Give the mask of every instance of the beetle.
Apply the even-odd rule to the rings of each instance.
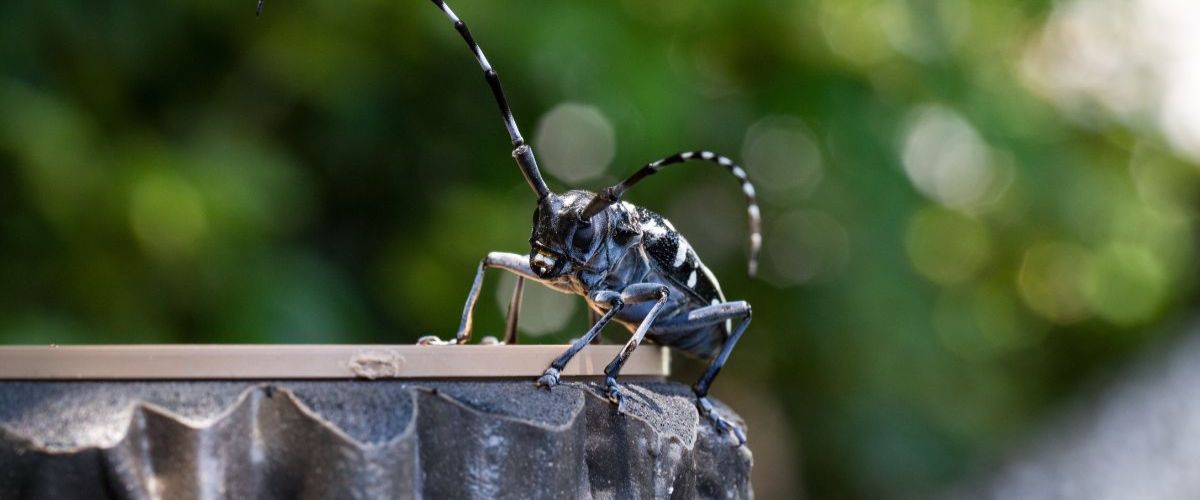
[[[755,276],[761,244],[761,218],[755,190],[744,170],[729,158],[706,150],[687,151],[647,163],[624,181],[596,193],[575,189],[561,195],[551,192],[541,176],[531,147],[522,137],[497,75],[466,25],[443,0],[431,0],[451,20],[481,66],[514,147],[512,155],[525,180],[537,197],[529,255],[492,251],[479,263],[454,341],[443,341],[432,335],[417,340],[421,345],[466,344],[471,338],[474,309],[480,294],[484,272],[492,267],[517,275],[516,288],[509,306],[503,343],[516,344],[516,328],[524,281],[528,278],[560,292],[583,296],[589,309],[592,326],[546,369],[535,385],[549,389],[559,383],[562,370],[582,348],[597,341],[602,328],[614,321],[632,332],[630,340],[605,369],[605,396],[619,408],[623,397],[616,379],[626,360],[645,338],[711,362],[701,378],[692,386],[699,410],[719,431],[731,433],[738,447],[746,442],[745,432],[721,416],[707,397],[709,388],[752,319],[752,308],[746,301],[727,301],[717,280],[681,234],[661,215],[621,200],[623,194],[640,181],[667,166],[694,160],[709,161],[725,168],[738,180],[747,201],[750,243],[748,275]],[[256,1],[256,16],[263,12],[264,0]]]
[[[507,316],[504,343],[516,343],[516,328],[524,281],[529,278],[559,292],[583,296],[589,308],[592,326],[546,369],[535,385],[548,389],[559,384],[561,371],[580,350],[597,340],[602,329],[611,321],[626,327],[633,335],[605,370],[605,396],[619,407],[624,397],[616,379],[627,359],[645,338],[711,362],[706,371],[692,387],[699,411],[720,431],[731,433],[738,447],[746,442],[745,432],[721,416],[707,397],[709,388],[752,319],[752,307],[745,301],[727,301],[717,280],[684,237],[661,215],[621,200],[622,195],[640,181],[667,166],[700,159],[726,168],[739,182],[747,201],[750,241],[748,275],[755,276],[761,243],[761,217],[754,187],[743,169],[727,157],[705,150],[683,152],[647,163],[624,181],[595,193],[576,189],[560,195],[552,192],[541,177],[531,145],[524,142],[497,75],[466,25],[443,0],[431,0],[449,18],[474,55],[495,98],[514,148],[511,153],[525,180],[537,197],[529,255],[491,251],[478,265],[454,341],[443,341],[432,335],[417,340],[422,345],[465,344],[471,339],[474,312],[486,269],[495,268],[514,273],[518,278]],[[264,0],[258,0],[255,14],[261,14]]]
[[[640,181],[667,166],[693,160],[709,161],[727,169],[740,183],[748,204],[750,241],[749,274],[754,276],[762,238],[760,212],[754,188],[743,169],[727,157],[708,151],[686,151],[646,164],[625,180],[595,193],[578,189],[559,194],[552,192],[540,175],[532,147],[523,140],[496,73],[466,25],[443,0],[431,0],[452,22],[476,59],[498,105],[513,146],[512,155],[526,182],[537,197],[528,255],[491,251],[478,265],[455,339],[444,341],[430,335],[418,341],[422,344],[465,344],[471,337],[474,312],[486,269],[502,269],[518,276],[517,289],[510,304],[504,342],[516,342],[516,322],[524,280],[529,279],[561,292],[583,296],[592,318],[592,326],[547,368],[535,384],[548,389],[558,384],[562,370],[581,349],[595,341],[606,324],[614,321],[632,332],[631,338],[605,370],[605,396],[619,407],[623,397],[617,378],[626,360],[645,338],[709,361],[708,369],[692,387],[699,411],[721,432],[731,433],[738,446],[745,444],[745,433],[719,414],[707,397],[709,388],[752,319],[752,308],[746,301],[728,301],[711,271],[704,265],[686,239],[663,216],[621,200],[622,195]]]

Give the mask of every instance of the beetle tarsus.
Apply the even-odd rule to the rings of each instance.
[[[536,382],[536,387],[541,388],[545,388],[549,390],[560,383],[560,374],[559,370],[550,366]]]
[[[740,447],[744,445],[746,441],[746,436],[743,430],[720,415],[707,397],[699,397],[697,400],[697,406],[700,413],[710,421],[719,433],[731,435],[736,446]]]
[[[605,379],[605,392],[606,398],[620,409],[624,397],[615,378],[610,376]]]
[[[447,345],[453,343],[450,341],[443,341],[438,337],[434,335],[429,335],[421,337],[416,341],[417,345]]]

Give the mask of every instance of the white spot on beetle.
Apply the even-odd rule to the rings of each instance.
[[[713,152],[709,151],[702,151],[701,153],[701,157],[705,160],[711,160],[715,155]]]
[[[722,156],[718,158],[718,163],[724,166],[729,166],[733,164],[732,160],[727,157]]]
[[[693,289],[697,281],[697,274],[694,269],[690,274],[687,281],[687,286]]]
[[[752,184],[747,183],[743,185],[743,191],[747,197],[755,197],[756,195],[755,189]]]
[[[756,205],[750,205],[748,208],[749,213],[752,218],[759,219],[760,217],[760,208]]]
[[[667,229],[660,225],[659,220],[653,217],[647,217],[643,222],[642,227],[645,232],[649,233],[652,237],[657,238],[664,237],[667,233]]]
[[[673,264],[674,267],[679,267],[685,262],[689,245],[681,236],[677,241],[677,246],[676,255]]]
[[[684,152],[680,154],[680,158],[687,160],[687,159],[691,159],[693,156],[693,152]]]
[[[745,178],[746,176],[746,172],[740,167],[734,167],[732,170],[733,175],[740,178]]]

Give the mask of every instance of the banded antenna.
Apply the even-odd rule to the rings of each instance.
[[[538,169],[531,147],[524,142],[500,83],[499,77],[474,39],[466,23],[459,19],[447,4],[442,0],[432,0],[454,24],[456,29],[465,41],[483,70],[485,78],[500,109],[504,123],[514,147],[513,156],[519,167],[527,183],[537,195],[539,200],[545,198],[550,192]]]
[[[618,201],[625,192],[646,177],[656,173],[667,165],[682,163],[689,160],[703,160],[715,163],[725,168],[737,178],[747,201],[748,207],[750,247],[749,251],[748,274],[752,277],[756,275],[758,258],[761,248],[761,214],[756,198],[756,192],[744,169],[734,163],[730,158],[708,151],[700,150],[683,152],[648,163],[622,182],[604,189],[596,195],[582,213],[582,219],[587,220]]]
[[[548,196],[550,192],[540,173],[531,147],[524,142],[501,86],[499,78],[464,22],[458,18],[448,5],[443,0],[431,0],[454,24],[456,29],[465,41],[483,70],[485,78],[500,109],[504,123],[514,147],[512,154],[526,182],[537,195],[539,201]],[[264,7],[264,0],[257,0],[256,16],[260,16]]]

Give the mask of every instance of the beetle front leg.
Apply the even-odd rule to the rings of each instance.
[[[470,339],[473,323],[473,312],[479,296],[485,271],[489,268],[499,268],[513,273],[521,277],[540,282],[542,281],[533,273],[529,266],[528,256],[502,252],[490,252],[485,258],[480,261],[474,280],[465,305],[455,341],[443,341],[434,336],[426,336],[418,340],[418,344],[427,345],[464,344]]]
[[[524,284],[525,280],[523,276],[518,275],[516,281],[506,317],[505,330],[503,343],[507,345],[512,345],[517,343],[517,330],[520,310],[523,298]]]
[[[594,325],[598,323],[601,319],[602,315],[597,312],[589,307],[588,309],[589,323],[590,325]],[[601,344],[601,335],[595,335],[592,339],[591,344]]]
[[[621,369],[629,357],[641,342],[665,305],[669,296],[669,289],[661,284],[645,283],[639,283],[628,286],[621,294],[621,300],[626,304],[648,302],[652,300],[656,301],[655,305],[650,309],[630,339],[618,355],[605,369],[606,397],[619,407],[623,398],[616,379]]]
[[[574,356],[594,339],[611,319],[617,313],[625,306],[620,293],[605,290],[597,292],[592,295],[592,301],[599,304],[604,304],[608,306],[608,311],[591,325],[587,333],[572,344],[570,348],[552,362],[550,366],[536,382],[536,386],[550,388],[558,384],[561,372]]]

